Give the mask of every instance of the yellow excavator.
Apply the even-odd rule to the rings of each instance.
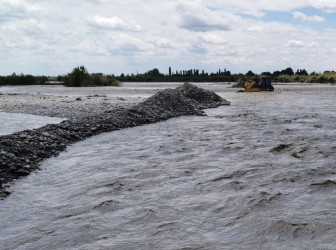
[[[271,78],[269,77],[261,77],[260,81],[258,82],[253,81],[251,82],[246,82],[245,85],[245,91],[242,92],[252,92],[269,91],[274,91],[274,88],[271,83]]]

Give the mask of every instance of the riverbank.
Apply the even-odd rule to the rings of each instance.
[[[105,107],[97,106],[82,110],[78,115],[74,115],[76,106],[67,106],[63,109],[62,114],[72,114],[70,119],[64,121],[59,124],[47,125],[37,129],[24,131],[0,137],[0,198],[9,195],[8,188],[11,181],[25,176],[38,169],[39,163],[45,159],[55,156],[66,149],[67,145],[69,145],[95,135],[102,133],[166,120],[170,118],[186,115],[204,115],[203,109],[214,108],[223,105],[229,105],[230,103],[216,94],[207,90],[202,89],[190,84],[185,84],[174,89],[169,89],[163,90],[143,101],[137,104],[129,102],[123,107],[118,103],[114,106]],[[49,106],[45,110],[50,117],[53,109],[59,108],[63,104],[49,102],[51,97],[41,96],[42,104]],[[28,108],[21,103],[17,104],[18,109],[22,110]],[[72,104],[81,103],[80,97],[76,97]],[[40,113],[36,105],[35,109]]]
[[[140,97],[115,97],[102,94],[97,94],[81,96],[69,96],[53,95],[39,94],[17,93],[4,93],[0,95],[0,111],[12,113],[21,113],[46,116],[64,118],[77,118],[97,115],[115,108],[126,107],[130,107],[145,99]]]

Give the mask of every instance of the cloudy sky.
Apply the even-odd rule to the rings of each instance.
[[[315,71],[336,70],[336,0],[330,0],[159,0],[0,0],[0,75],[7,75],[14,72],[37,75],[62,75],[68,73],[76,66],[83,65],[91,72],[102,72],[107,74],[142,73],[157,67],[162,73],[168,73],[169,65],[174,70],[195,68],[211,72],[226,68],[234,73],[245,73],[249,70],[256,72],[281,70],[290,66],[294,69],[304,68],[310,72]]]

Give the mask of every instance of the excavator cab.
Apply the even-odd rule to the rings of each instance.
[[[269,77],[261,77],[260,81],[258,83],[253,81],[252,83],[248,82],[245,83],[245,91],[243,92],[251,92],[268,91],[274,91],[274,88],[271,83],[271,78]]]
[[[271,82],[271,78],[269,77],[262,77],[260,80],[259,85],[260,83],[260,88],[263,89],[270,89],[272,87]]]

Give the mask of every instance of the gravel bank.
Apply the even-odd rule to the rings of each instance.
[[[83,96],[62,96],[34,94],[18,93],[20,94],[5,93],[0,95],[0,111],[12,113],[22,113],[54,117],[67,118],[75,118],[98,115],[112,109],[122,107],[130,107],[142,101],[144,98],[136,97],[132,98],[122,97],[113,97],[99,94]]]
[[[10,193],[7,190],[11,181],[27,175],[38,168],[40,162],[50,157],[55,156],[66,149],[67,145],[80,141],[92,136],[102,133],[166,120],[170,118],[186,115],[205,115],[202,109],[213,108],[223,105],[229,105],[230,103],[214,93],[197,87],[190,84],[186,83],[174,89],[166,89],[161,91],[141,102],[133,105],[129,102],[127,107],[116,106],[103,109],[95,109],[90,107],[90,111],[86,112],[79,112],[80,114],[59,124],[47,125],[38,129],[31,130],[27,130],[10,135],[0,136],[0,197],[4,197]],[[71,113],[77,107],[73,107]],[[75,102],[81,102],[81,100],[76,100]],[[88,116],[83,116],[83,114],[88,114]]]

